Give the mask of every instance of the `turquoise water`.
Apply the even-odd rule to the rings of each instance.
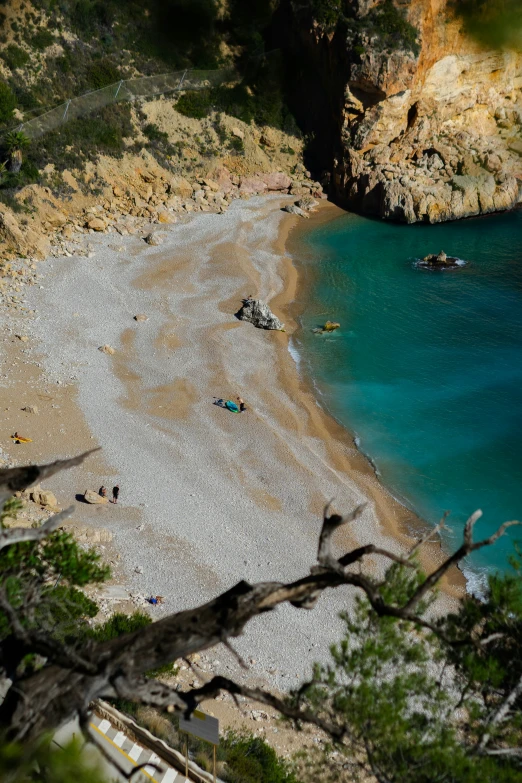
[[[401,500],[429,522],[437,522],[444,510],[451,510],[448,546],[459,544],[464,521],[478,507],[485,513],[476,526],[476,536],[487,537],[502,522],[522,515],[522,211],[434,226],[391,224],[347,214],[310,231],[303,239],[299,264],[305,275],[307,300],[295,343],[308,374],[312,377],[324,406],[357,437],[361,450],[371,458],[384,484]],[[504,568],[514,539],[522,539],[522,527],[496,544],[473,555],[466,565],[478,577],[491,568]],[[441,249],[471,263],[458,271],[432,272],[414,268],[413,259]],[[341,329],[330,337],[314,335],[311,330],[328,319],[341,322]]]

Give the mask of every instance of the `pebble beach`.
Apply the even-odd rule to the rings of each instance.
[[[58,459],[97,446],[101,449],[78,468],[56,476],[46,483],[64,508],[87,490],[121,485],[119,505],[76,504],[76,523],[109,529],[117,557],[116,578],[133,596],[162,595],[165,603],[152,609],[156,616],[196,606],[244,579],[251,581],[288,581],[305,575],[314,564],[323,508],[329,500],[340,513],[366,501],[366,510],[351,528],[338,533],[339,553],[370,541],[400,552],[413,515],[386,493],[346,432],[323,413],[299,372],[291,353],[298,277],[287,250],[289,237],[301,219],[280,211],[290,199],[278,195],[236,200],[225,214],[201,214],[157,231],[161,244],[149,247],[140,236],[89,235],[90,255],[52,258],[39,264],[40,283],[25,292],[26,312],[10,317],[11,350],[20,349],[14,332],[28,336],[21,365],[1,390],[6,428],[28,433],[34,441],[21,447],[8,447],[12,464]],[[258,678],[284,689],[309,672],[313,661],[328,658],[328,645],[340,637],[339,613],[353,600],[353,591],[341,589],[323,596],[312,613],[287,606],[251,622],[235,647],[252,667],[243,677]],[[267,302],[286,325],[285,333],[260,330],[233,317],[248,294]],[[248,411],[238,415],[214,405],[215,398],[233,399],[243,397]],[[216,653],[227,670],[236,667],[232,655]],[[368,558],[368,568],[382,573],[384,559]],[[20,412],[22,405],[39,404],[38,416]],[[98,350],[108,344],[113,353]]]

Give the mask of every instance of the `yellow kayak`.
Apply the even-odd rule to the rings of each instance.
[[[32,438],[21,437],[23,436],[14,435],[10,436],[11,439],[18,443],[27,443],[32,442]]]

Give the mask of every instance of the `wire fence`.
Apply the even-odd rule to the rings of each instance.
[[[22,132],[30,139],[34,139],[60,126],[67,121],[80,117],[118,101],[131,101],[171,92],[206,89],[237,80],[237,72],[232,68],[215,70],[188,70],[147,77],[124,80],[71,99],[42,114],[35,118],[20,123],[15,129]]]

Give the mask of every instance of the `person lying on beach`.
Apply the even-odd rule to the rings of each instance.
[[[117,505],[119,493],[119,485],[115,485],[117,486],[114,486],[112,491],[113,497],[111,501],[109,501]]]
[[[244,401],[241,397],[237,397],[237,400],[239,404],[239,408],[240,412],[242,412],[246,411],[247,407]]]
[[[213,403],[216,405],[224,408],[226,407],[225,402],[223,398],[218,398],[214,397],[215,402]]]
[[[101,497],[106,498],[107,496],[107,490],[105,486],[101,486],[99,490],[99,494]]]

